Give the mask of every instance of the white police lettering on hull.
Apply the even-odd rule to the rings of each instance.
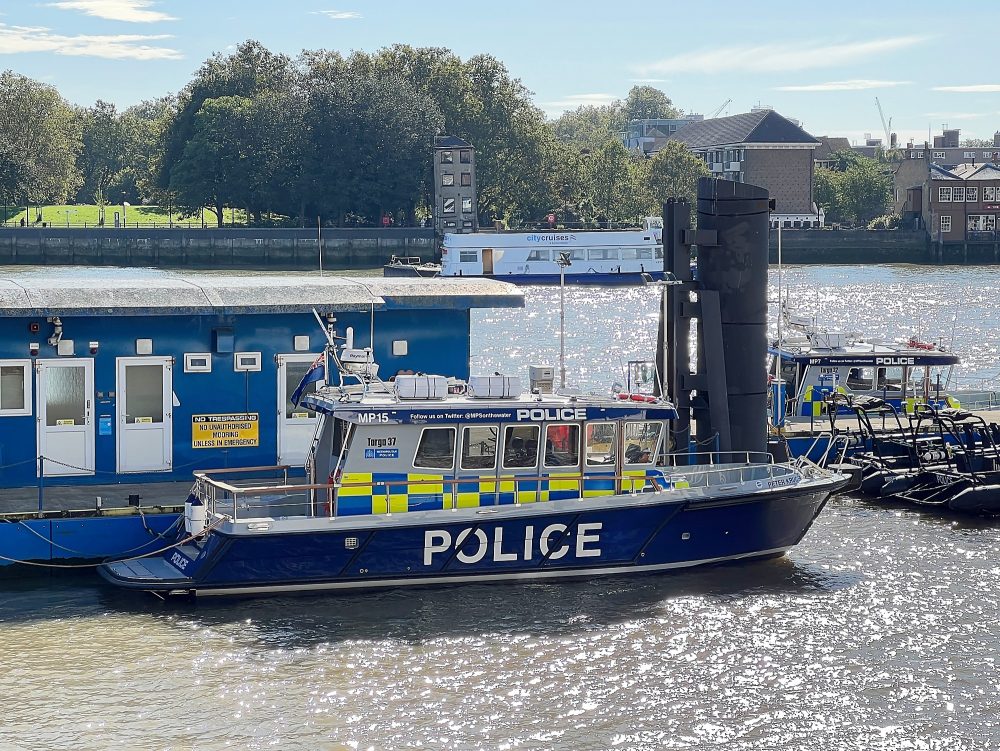
[[[554,547],[551,538],[555,535],[559,541],[564,537],[568,528],[565,524],[556,523],[546,526],[536,540],[534,526],[526,525],[523,542],[517,541],[518,550],[504,550],[503,526],[493,527],[492,536],[480,528],[465,528],[455,538],[446,530],[425,530],[424,557],[424,566],[433,565],[435,555],[445,554],[453,550],[457,551],[455,557],[459,562],[469,564],[480,563],[490,552],[492,562],[531,561],[536,547],[542,556],[550,560],[559,560],[570,552],[570,546],[564,542]],[[579,558],[600,557],[601,551],[599,547],[602,522],[577,524],[574,557]],[[462,550],[470,535],[475,539],[475,548],[470,551]]]
[[[516,409],[516,419],[519,421],[546,421],[569,420],[584,420],[587,416],[585,408],[533,408],[529,409]]]

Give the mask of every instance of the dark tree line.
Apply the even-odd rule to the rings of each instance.
[[[698,170],[698,164],[674,156],[657,166],[624,150],[618,133],[632,117],[670,117],[678,113],[664,93],[650,87],[634,87],[627,100],[604,107],[581,107],[549,123],[529,92],[496,58],[482,54],[463,60],[446,49],[398,45],[374,52],[305,51],[295,58],[273,52],[250,40],[232,54],[211,56],[180,92],[119,111],[103,100],[88,108],[72,107],[52,88],[8,71],[0,75],[0,198],[8,203],[141,203],[171,206],[180,217],[210,208],[221,226],[224,208],[242,209],[256,223],[326,223],[340,226],[375,222],[386,212],[409,224],[426,215],[432,202],[431,151],[434,135],[446,133],[464,138],[476,146],[480,208],[483,223],[499,218],[512,223],[536,220],[555,210],[566,220],[634,220],[655,211],[660,186],[684,181],[670,170]]]

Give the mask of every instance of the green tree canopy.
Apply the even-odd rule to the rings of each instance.
[[[626,122],[637,119],[672,119],[680,116],[680,110],[675,107],[670,99],[664,92],[651,86],[635,86],[630,90],[623,107],[623,117]]]
[[[873,218],[885,214],[892,199],[892,180],[884,165],[875,160],[862,157],[846,169],[840,177],[837,190],[838,204],[846,218],[853,220],[857,225],[866,224]]]
[[[697,200],[697,185],[699,177],[711,177],[710,171],[703,160],[689,151],[684,145],[676,141],[667,141],[663,148],[653,157],[650,164],[649,191],[656,207],[656,213],[659,214],[663,203],[670,197],[685,198],[695,207]]]
[[[76,112],[54,88],[7,70],[0,74],[0,144],[5,144],[0,154],[0,189],[11,202],[18,201],[64,203],[69,196],[74,195],[81,180],[76,164],[77,155],[81,149],[81,124]]]

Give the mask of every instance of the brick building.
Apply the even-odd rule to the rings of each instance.
[[[941,243],[975,241],[992,241],[997,239],[997,218],[1000,214],[1000,167],[994,164],[961,164],[949,169],[931,163],[927,189],[920,191],[919,199],[915,190],[911,192],[913,204],[920,199],[925,224],[932,240]]]
[[[795,123],[772,110],[764,109],[743,114],[688,123],[670,138],[684,144],[694,153],[702,157],[715,177],[757,185],[768,190],[777,205],[771,217],[773,226],[800,227],[821,227],[825,219],[813,200],[814,151],[821,143]]]

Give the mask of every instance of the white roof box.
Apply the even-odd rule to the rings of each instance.
[[[521,386],[520,379],[515,376],[493,375],[495,376],[471,376],[469,382],[469,395],[474,398],[497,398],[502,399],[519,397],[521,393]]]
[[[448,382],[444,376],[430,375],[397,375],[395,381],[397,395],[402,399],[444,399],[448,392]]]

